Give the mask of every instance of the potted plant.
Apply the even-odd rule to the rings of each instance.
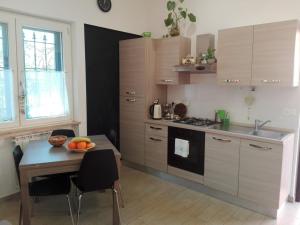
[[[206,56],[206,60],[208,64],[212,64],[216,62],[215,53],[216,50],[212,48],[208,48]]]
[[[167,3],[168,17],[164,20],[165,24],[166,27],[169,28],[169,35],[173,37],[174,36],[179,36],[180,34],[180,22],[187,19],[188,18],[190,22],[196,22],[196,17],[194,14],[190,13],[189,13],[187,8],[183,8],[182,3],[185,1],[183,0],[177,0],[175,1],[168,1]]]

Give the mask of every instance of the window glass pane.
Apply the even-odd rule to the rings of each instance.
[[[8,38],[8,28],[7,24],[1,23],[0,24],[0,123],[13,121],[15,118],[14,109],[13,86],[13,77],[10,69],[9,68],[9,53]]]
[[[67,88],[65,74],[62,70],[63,61],[62,56],[62,48],[61,33],[52,31],[37,29],[26,27],[23,30],[24,57],[25,67],[25,105],[26,119],[47,118],[51,117],[66,116],[69,112],[69,108],[67,92]]]

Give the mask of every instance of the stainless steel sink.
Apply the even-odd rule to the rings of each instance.
[[[289,133],[280,132],[278,131],[262,130],[255,131],[253,127],[247,127],[232,125],[225,127],[224,126],[220,124],[216,124],[209,127],[209,128],[218,130],[225,131],[238,134],[251,135],[264,138],[279,140],[281,140]]]
[[[286,133],[279,132],[275,131],[263,130],[256,131],[254,130],[250,132],[249,131],[249,135],[253,135],[255,136],[267,138],[272,139],[281,140],[285,135],[286,137]]]

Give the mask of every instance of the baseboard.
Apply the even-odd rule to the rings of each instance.
[[[173,175],[140,165],[123,160],[122,163],[126,166],[149,174],[160,178],[169,182],[177,184],[193,190],[202,193],[206,194],[210,196],[224,201],[237,206],[245,208],[250,210],[276,219],[278,215],[279,210],[275,209],[267,209],[260,206],[252,203],[246,200],[241,199],[226,193],[219,191],[213,189],[203,185],[203,184],[189,180]]]
[[[0,202],[2,202],[13,199],[19,199],[20,197],[20,192],[17,192],[3,197],[0,197]]]

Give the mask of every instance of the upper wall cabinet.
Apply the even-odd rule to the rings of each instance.
[[[246,27],[242,27],[223,30],[219,31],[218,52],[218,70],[217,74],[219,83],[222,84],[246,85],[250,85],[251,81],[252,52],[253,40],[253,26],[248,26]]]
[[[181,59],[185,57],[191,53],[191,39],[183,37],[179,37],[159,39],[155,40],[156,60],[156,66],[155,75],[156,83],[159,84],[175,85],[180,84],[187,84],[190,82],[190,78],[189,74],[181,74],[174,71],[174,66],[181,64]]]
[[[274,23],[259,25],[254,26],[254,35],[252,75],[252,85],[270,84],[280,86],[298,86],[299,80],[299,50],[299,24],[297,20],[289,21]]]
[[[283,86],[294,87],[299,85],[299,55],[300,51],[299,38],[299,24],[297,20],[278,22],[274,23],[251,26],[228,29],[219,31],[218,52],[218,82],[222,84],[249,85],[257,86],[262,85]]]

